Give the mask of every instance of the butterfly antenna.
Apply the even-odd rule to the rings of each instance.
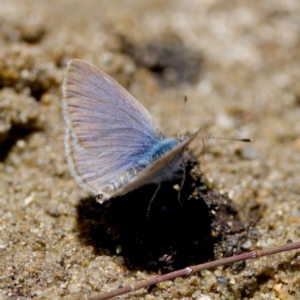
[[[183,170],[183,174],[181,180],[180,186],[178,192],[178,201],[181,206],[183,206],[183,205],[180,198],[181,198],[181,191],[184,185],[184,184],[186,177],[186,166],[184,166]]]
[[[185,108],[188,98],[188,97],[186,94],[184,97],[184,103],[181,115],[180,124],[178,130],[178,139],[180,139],[180,132],[182,124],[184,113]]]
[[[225,140],[232,141],[247,142],[253,142],[253,139],[245,138],[240,139],[236,138],[229,138],[217,137],[205,136],[203,137],[198,137],[196,138],[205,139],[214,139]]]
[[[231,138],[215,137],[211,137],[205,136],[207,137],[195,137],[195,139],[200,138],[202,140],[203,146],[203,150],[201,150],[201,152],[196,155],[202,155],[201,163],[204,159],[206,151],[204,139],[214,139],[227,140],[231,141],[248,142],[253,142],[253,140],[251,139],[245,138],[239,139],[235,138]]]
[[[206,152],[205,153],[206,148],[205,147],[205,143],[203,139],[202,138],[203,148],[203,149],[200,154],[202,154],[202,157],[201,162],[204,161],[205,154]]]

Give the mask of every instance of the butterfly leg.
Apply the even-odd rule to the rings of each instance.
[[[157,193],[161,186],[162,185],[158,184],[156,189],[148,205],[147,212],[147,218],[149,218],[150,211],[152,203]]]
[[[181,206],[183,206],[183,205],[180,199],[181,195],[181,191],[183,187],[186,177],[186,170],[187,169],[183,168],[183,173],[180,185],[178,192],[178,201]]]

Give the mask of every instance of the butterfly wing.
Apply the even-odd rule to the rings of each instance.
[[[112,180],[119,174],[136,166],[140,157],[156,143],[164,138],[161,129],[146,109],[131,95],[113,79],[108,75],[90,64],[77,59],[69,62],[66,72],[63,87],[63,103],[64,117],[68,127],[65,141],[66,151],[72,174],[79,185],[97,195],[102,187]]]

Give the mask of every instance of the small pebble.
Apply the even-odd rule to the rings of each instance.
[[[242,158],[250,160],[256,159],[260,157],[260,152],[259,154],[258,150],[251,146],[245,146],[242,151]]]
[[[116,253],[119,254],[122,252],[122,246],[121,245],[117,245],[116,249]]]
[[[242,244],[242,248],[245,250],[247,250],[251,248],[252,244],[253,243],[249,240],[248,240]]]
[[[228,285],[229,284],[228,280],[224,277],[223,276],[219,276],[218,278],[217,276],[217,281],[222,284],[224,285]]]
[[[72,294],[77,293],[81,291],[81,286],[79,284],[75,283],[71,283],[68,285],[68,289]]]

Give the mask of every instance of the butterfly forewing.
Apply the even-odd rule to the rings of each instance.
[[[161,129],[146,109],[132,96],[112,78],[95,67],[80,60],[72,60],[68,65],[63,86],[63,100],[64,114],[68,129],[66,137],[66,150],[72,173],[79,184],[96,194],[105,185],[121,173],[137,166],[138,159],[156,143],[164,138]]]

